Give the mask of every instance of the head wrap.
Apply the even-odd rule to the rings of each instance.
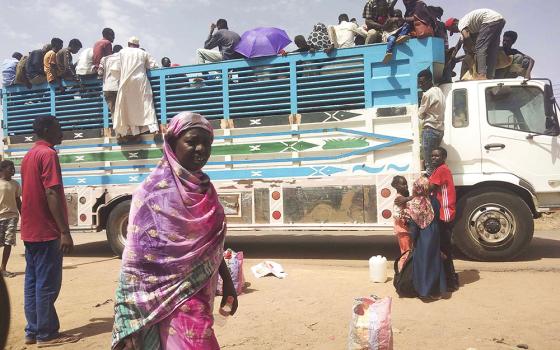
[[[414,182],[412,191],[413,199],[407,203],[407,208],[411,219],[422,229],[423,229],[430,225],[435,216],[434,211],[429,198],[430,191],[429,187],[430,183],[427,177],[422,176]]]
[[[166,141],[178,138],[181,133],[189,129],[196,128],[200,128],[206,130],[211,136],[213,142],[213,129],[209,121],[201,115],[196,113],[188,112],[181,112],[174,117],[168,125],[168,128],[165,137]]]
[[[322,23],[317,23],[314,27],[312,32],[310,33],[307,41],[317,49],[322,50],[329,48],[331,45],[331,41],[328,32],[327,27]]]

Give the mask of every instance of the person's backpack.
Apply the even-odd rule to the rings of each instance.
[[[395,272],[394,277],[393,284],[397,292],[400,297],[415,297],[418,295],[414,287],[413,280],[413,252],[414,251],[410,250],[403,253],[399,258],[395,260],[394,267]],[[399,263],[401,259],[405,259],[403,264],[399,270]]]

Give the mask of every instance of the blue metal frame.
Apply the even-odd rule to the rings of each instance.
[[[395,48],[393,60],[388,64],[382,63],[386,48],[384,44],[379,44],[336,50],[330,54],[319,52],[314,53],[292,54],[285,57],[277,56],[254,59],[231,60],[218,63],[158,69],[149,72],[158,117],[163,124],[178,111],[189,110],[199,112],[211,119],[222,119],[293,114],[322,111],[343,110],[417,104],[417,73],[428,67],[434,70],[434,65],[444,63],[443,41],[435,37],[419,40],[412,40]],[[86,87],[82,89],[73,83],[62,83],[69,88],[65,94],[46,84],[29,90],[21,86],[14,86],[3,89],[4,132],[6,136],[30,133],[33,118],[46,112],[44,105],[44,91],[50,95],[49,112],[60,117],[63,130],[70,130],[109,127],[111,123],[108,109],[102,97],[101,80],[85,82]],[[206,80],[197,84],[193,79],[202,76]]]

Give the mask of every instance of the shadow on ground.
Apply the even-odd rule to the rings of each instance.
[[[373,255],[384,255],[390,260],[394,260],[400,256],[398,245],[394,235],[331,235],[325,234],[307,235],[276,234],[235,236],[235,233],[230,233],[226,240],[225,246],[236,251],[243,251],[247,259],[321,259],[344,260],[367,260]],[[534,261],[546,258],[560,258],[560,240],[534,237],[528,249],[514,261]],[[114,254],[106,241],[98,241],[81,244],[77,244],[71,256],[85,257],[115,258]],[[455,248],[455,258],[462,260],[470,260],[464,256]]]
[[[85,338],[92,337],[103,334],[110,334],[112,330],[114,319],[112,318],[91,318],[88,323],[80,327],[64,330],[64,333],[80,336],[81,338]]]
[[[109,246],[108,241],[97,241],[95,242],[91,242],[80,244],[75,244],[73,252],[67,256],[80,257],[103,257],[108,258],[115,257],[115,255]]]

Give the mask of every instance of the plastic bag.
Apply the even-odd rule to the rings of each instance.
[[[236,291],[238,295],[242,294],[245,284],[245,280],[243,272],[243,252],[236,252],[230,249],[224,250],[224,259],[231,275],[234,286]],[[218,296],[223,294],[223,281],[220,275],[218,279],[217,292]]]
[[[373,296],[371,297],[364,297],[355,299],[352,310],[352,320],[350,326],[350,330],[348,346],[348,350],[393,350],[393,342],[391,320],[391,306],[392,300],[390,297],[380,298]]]
[[[273,261],[265,261],[263,262],[251,267],[251,270],[256,278],[260,278],[271,274],[278,278],[283,279],[288,275],[284,271],[283,266]]]

